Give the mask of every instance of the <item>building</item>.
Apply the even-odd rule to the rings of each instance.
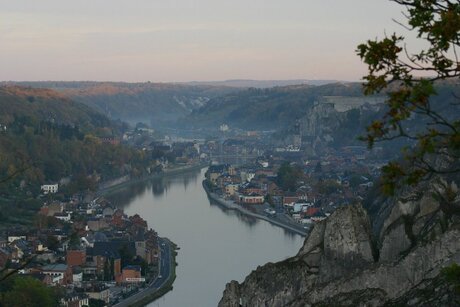
[[[238,191],[239,185],[237,184],[227,184],[225,187],[225,192],[227,197],[232,197]]]
[[[122,271],[121,278],[120,282],[125,283],[129,283],[144,282],[146,278],[142,278],[141,273],[141,267],[138,265],[130,265],[125,267],[124,267]]]
[[[240,203],[245,204],[263,204],[265,199],[264,196],[257,194],[251,193],[253,194],[245,195],[240,195]]]
[[[118,145],[120,144],[120,140],[118,138],[110,137],[103,137],[99,139],[101,140],[100,141],[104,144]]]
[[[52,284],[59,285],[66,285],[72,283],[72,272],[69,265],[63,264],[51,264],[45,266],[41,268],[41,270],[43,274],[48,275],[52,277]]]
[[[89,306],[89,297],[87,294],[81,293],[69,293],[71,294],[66,294],[64,298],[61,299],[61,305],[67,307],[78,307]]]
[[[86,251],[82,250],[68,250],[67,253],[66,259],[67,265],[72,266],[80,266],[85,264],[86,262]]]
[[[41,186],[41,190],[45,193],[43,194],[53,193],[53,194],[58,192],[58,184],[46,184]]]
[[[61,212],[63,213],[58,213],[54,214],[54,217],[57,219],[65,222],[69,222],[71,219],[71,214],[69,212],[65,213]]]
[[[107,286],[97,285],[99,286],[94,286],[90,288],[85,290],[85,292],[89,297],[91,299],[101,300],[105,302],[107,304],[109,304],[110,300],[110,290]]]

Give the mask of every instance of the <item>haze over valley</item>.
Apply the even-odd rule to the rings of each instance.
[[[0,263],[0,307],[21,306],[71,307],[184,306],[198,307],[403,306],[460,306],[460,62],[457,57],[460,39],[460,1],[379,0],[323,1],[163,1],[82,0],[77,2],[16,0],[0,2]]]

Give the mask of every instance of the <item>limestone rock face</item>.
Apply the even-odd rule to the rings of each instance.
[[[460,216],[448,212],[459,212],[460,198],[456,185],[439,182],[415,191],[409,191],[398,198],[385,200],[382,209],[374,212],[374,216],[369,218],[367,212],[359,205],[339,208],[327,219],[315,225],[296,256],[282,262],[266,264],[254,271],[239,285],[235,280],[228,284],[218,306],[321,306],[325,305],[346,306],[378,306],[398,304],[408,305],[447,306],[459,301],[457,295],[441,276],[441,269],[453,263],[460,263]],[[372,223],[378,223],[378,227],[373,227]],[[425,293],[430,293],[431,297],[426,297]],[[376,216],[384,219],[379,221]]]
[[[348,206],[337,209],[326,222],[324,233],[323,248],[323,255],[320,268],[319,282],[326,282],[350,273],[357,268],[365,267],[374,262],[372,250],[370,231],[370,223],[365,210],[360,206]]]
[[[390,229],[387,232],[384,236],[380,252],[380,256],[379,260],[382,262],[390,262],[401,257],[404,252],[411,248],[411,241],[406,232],[405,226],[406,225],[402,222],[395,225]]]

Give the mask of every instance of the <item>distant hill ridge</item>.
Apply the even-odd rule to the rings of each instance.
[[[262,80],[240,79],[231,79],[233,80],[215,81],[196,81],[186,82],[182,84],[195,85],[204,85],[225,86],[247,88],[251,87],[258,88],[269,88],[279,86],[285,86],[306,84],[309,85],[322,85],[340,82],[337,80],[319,80],[303,79],[281,80]]]
[[[50,89],[40,88],[35,88],[13,85],[4,85],[0,87],[0,108],[3,110],[0,114],[0,123],[6,125],[13,122],[17,116],[26,116],[31,117],[41,121],[51,121],[57,124],[71,125],[73,126],[77,125],[83,128],[92,129],[99,127],[104,127],[113,125],[109,119],[93,109],[83,104],[73,101],[63,94]]]
[[[13,84],[38,88],[50,88],[57,91],[74,100],[85,104],[113,119],[119,119],[134,124],[141,121],[150,124],[155,127],[170,126],[180,118],[186,116],[194,110],[206,104],[212,98],[234,92],[240,89],[222,86],[211,86],[205,85],[197,86],[169,83],[152,83],[148,82],[140,83],[77,81],[73,82],[47,81],[43,82],[18,82]]]

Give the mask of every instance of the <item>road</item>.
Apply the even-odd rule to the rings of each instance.
[[[172,258],[171,256],[172,248],[170,243],[167,239],[159,238],[160,253],[159,258],[159,272],[158,276],[154,280],[150,282],[146,288],[135,294],[130,296],[122,301],[112,306],[117,307],[127,307],[144,298],[145,296],[153,294],[157,291],[169,280],[171,273],[171,266],[174,265],[171,260]]]
[[[158,276],[151,284],[151,286],[157,289],[159,288],[168,280],[171,273],[171,247],[169,242],[161,238],[159,241],[160,247],[160,259],[159,272]]]

